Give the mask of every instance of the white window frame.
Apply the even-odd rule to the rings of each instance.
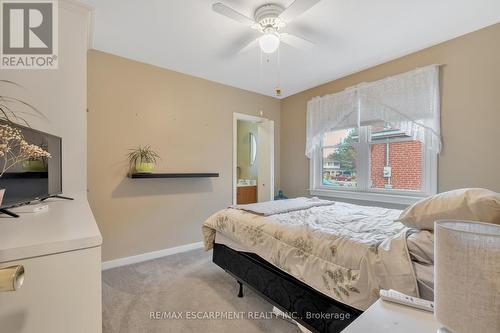
[[[426,147],[425,143],[422,143],[423,148],[422,169],[422,191],[372,188],[369,187],[370,173],[370,145],[374,143],[369,141],[369,127],[361,126],[359,132],[359,143],[354,143],[358,151],[357,176],[357,188],[347,188],[323,185],[322,180],[322,151],[323,145],[315,150],[310,161],[310,195],[337,198],[377,202],[408,205],[414,203],[423,198],[437,193],[437,165],[438,161],[437,154]]]

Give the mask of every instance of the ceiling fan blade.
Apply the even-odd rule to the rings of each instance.
[[[288,33],[280,33],[280,38],[282,42],[296,48],[301,49],[305,49],[310,48],[314,46],[313,42],[295,35]]]
[[[222,3],[219,2],[212,5],[212,10],[220,14],[238,22],[246,25],[251,26],[255,23],[254,20],[242,14],[227,6]]]
[[[238,50],[238,54],[242,54],[247,52],[253,49],[258,47],[259,43],[259,38],[256,38],[250,42],[244,47],[239,51]]]
[[[317,4],[320,0],[296,0],[278,16],[283,20],[288,23],[312,7]]]

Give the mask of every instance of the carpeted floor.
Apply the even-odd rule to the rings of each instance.
[[[272,306],[249,289],[244,287],[244,298],[237,298],[238,286],[235,279],[211,262],[211,251],[194,250],[184,253],[109,270],[103,272],[103,329],[104,333],[147,332],[207,333],[230,332],[247,333],[270,332],[277,333],[282,332],[299,333],[297,326],[281,319],[269,316],[268,312],[272,311]],[[198,319],[207,316],[217,315],[233,316],[233,319]],[[151,312],[159,312],[155,319],[151,319]],[[251,315],[260,319],[247,319]],[[241,319],[234,319],[237,315]]]

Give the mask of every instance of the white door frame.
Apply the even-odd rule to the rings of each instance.
[[[232,184],[233,200],[233,205],[237,205],[237,184],[238,180],[237,169],[237,120],[249,121],[257,123],[264,121],[269,121],[272,123],[271,138],[271,147],[270,151],[271,157],[270,159],[271,163],[271,186],[269,187],[272,192],[271,195],[271,201],[274,197],[274,179],[275,175],[274,164],[274,148],[275,144],[274,125],[274,121],[266,118],[245,114],[233,112],[233,162],[232,169],[233,179]]]

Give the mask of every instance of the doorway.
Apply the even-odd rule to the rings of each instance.
[[[273,200],[274,196],[274,121],[265,118],[237,113],[233,113],[233,120],[233,204],[246,204]]]

